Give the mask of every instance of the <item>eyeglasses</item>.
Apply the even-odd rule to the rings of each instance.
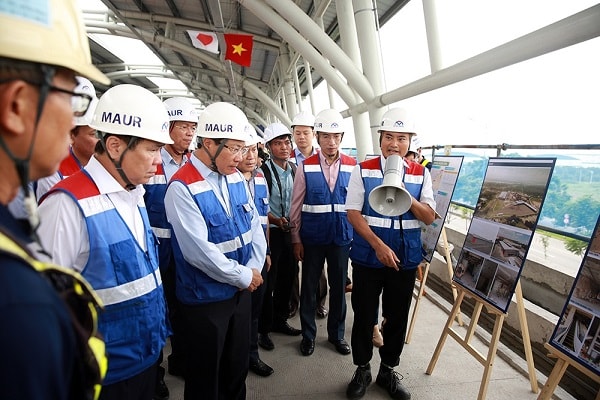
[[[92,101],[92,96],[84,93],[78,93],[64,89],[51,85],[47,85],[50,90],[53,91],[67,94],[71,96],[71,107],[74,117],[81,117],[85,115]],[[42,87],[44,83],[30,81],[26,79],[20,78],[11,78],[13,79],[1,80],[0,79],[0,83],[5,83],[17,80],[21,80],[33,86]]]
[[[223,144],[223,147],[228,149],[231,153],[232,155],[236,155],[241,152],[241,154],[242,156],[246,154],[247,154],[248,150],[249,150],[248,147],[231,147],[225,144]]]
[[[182,125],[175,125],[177,128],[183,131],[188,131],[195,132],[197,128],[197,127],[193,125],[189,125],[186,124]]]

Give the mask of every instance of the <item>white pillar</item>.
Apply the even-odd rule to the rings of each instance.
[[[423,9],[425,24],[427,39],[431,73],[433,74],[443,68],[443,64],[442,60],[439,34],[437,17],[436,0],[423,0]]]
[[[355,19],[354,13],[354,9],[350,1],[336,2],[336,9],[339,27],[342,48],[360,71],[362,71],[361,55],[361,51],[359,47],[359,39],[356,27],[358,23]],[[366,114],[353,112],[352,107],[360,102],[360,97],[355,91],[355,102],[348,105],[351,111],[351,115],[353,122],[355,139],[357,151],[357,158],[363,161],[365,155],[373,153],[373,147],[370,133],[369,122]]]
[[[357,29],[363,71],[371,84],[374,92],[377,97],[385,92],[385,80],[383,72],[381,49],[379,33],[379,25],[377,20],[376,3],[370,0],[353,0],[355,15],[355,21]],[[369,134],[373,153],[380,154],[378,129],[384,109],[371,102],[368,108],[370,125]],[[365,155],[357,145],[358,155]]]

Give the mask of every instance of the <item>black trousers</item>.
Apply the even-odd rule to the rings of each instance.
[[[391,268],[371,268],[353,263],[353,288],[351,297],[354,319],[351,338],[353,361],[355,365],[364,365],[370,362],[373,354],[373,346],[372,341],[374,318],[378,311],[380,294],[382,305],[382,315],[386,320],[383,332],[384,345],[379,350],[381,361],[391,367],[397,366],[404,346],[410,308],[415,281],[416,269],[401,270],[397,271]]]
[[[136,400],[152,400],[155,391],[157,364],[155,364],[138,374],[128,379],[109,385],[103,386],[98,400],[121,400],[125,399]]]
[[[185,374],[184,399],[189,400],[205,399],[210,400],[227,400],[246,399],[246,387],[245,382],[248,372],[248,365],[251,307],[251,299],[250,292],[246,290],[240,290],[231,298],[223,301],[205,304],[193,305],[182,304],[181,308],[184,320],[185,328],[186,367]]]
[[[266,264],[261,271],[261,275],[263,279],[263,284],[258,287],[255,291],[251,293],[251,323],[250,338],[249,361],[256,361],[259,359],[258,344],[258,326],[263,304],[264,295],[267,290],[268,282],[268,274]]]
[[[168,321],[171,327],[172,333],[170,337],[171,347],[171,353],[168,357],[169,367],[180,371],[184,368],[185,354],[183,336],[183,324],[179,302],[176,296],[176,269],[174,259],[172,256],[168,267],[160,270],[163,283],[163,288],[168,310]],[[164,376],[164,370],[161,375]]]
[[[271,268],[268,274],[267,287],[263,302],[263,306],[259,322],[258,331],[263,334],[270,332],[274,324],[281,324],[287,321],[289,314],[289,305],[292,294],[294,279],[298,277],[299,269],[298,264],[294,257],[291,242],[291,236],[289,232],[284,232],[280,229],[271,227],[270,232]]]

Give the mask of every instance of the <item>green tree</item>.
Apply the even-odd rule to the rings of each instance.
[[[562,183],[559,177],[553,174],[547,192],[543,207],[541,211],[541,217],[544,218],[554,219],[558,225],[562,224],[564,214],[571,213],[567,210],[566,205],[571,198],[566,185]]]
[[[577,255],[583,255],[586,250],[587,246],[587,242],[572,238],[569,238],[565,240],[565,248],[569,251]]]
[[[594,200],[590,195],[574,200],[569,201],[566,208],[571,217],[571,221],[570,225],[576,227],[584,227],[586,235],[590,235],[594,228],[598,217],[598,212],[600,209],[600,201]]]

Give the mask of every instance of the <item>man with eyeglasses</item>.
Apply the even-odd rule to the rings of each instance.
[[[265,260],[267,247],[260,217],[246,185],[245,178],[237,168],[248,150],[245,145],[250,139],[250,126],[244,112],[231,103],[217,102],[206,107],[199,118],[200,147],[191,154],[190,161],[177,171],[168,184],[165,199],[166,214],[173,230],[172,241],[176,270],[176,293],[183,321],[184,342],[186,358],[184,399],[246,399],[246,381],[249,368],[251,310],[251,295],[263,282],[261,273]]]
[[[61,163],[57,172],[51,176],[40,179],[36,183],[36,196],[38,200],[56,183],[78,171],[85,166],[93,154],[98,139],[96,135],[96,130],[89,126],[93,116],[97,102],[96,92],[94,86],[88,79],[81,77],[77,77],[78,84],[74,92],[89,96],[93,99],[92,100],[85,114],[74,118],[75,127],[71,131],[71,144],[69,148],[69,154]]]
[[[73,116],[84,116],[91,99],[81,94],[72,93],[77,83],[75,77],[81,75],[107,85],[111,81],[92,65],[88,42],[80,12],[74,1],[55,1],[29,3],[26,7],[15,6],[10,2],[0,3],[0,283],[0,353],[4,359],[0,371],[0,396],[4,399],[56,400],[86,398],[94,393],[94,385],[100,382],[101,375],[98,371],[91,377],[98,380],[91,383],[82,372],[87,371],[80,340],[73,325],[84,321],[70,316],[68,307],[40,269],[42,263],[35,232],[38,222],[35,199],[28,183],[56,172],[61,161],[67,154],[69,146],[69,132],[73,123]],[[28,223],[26,227],[19,224],[6,206],[17,196],[19,189],[23,190]]]
[[[175,294],[175,267],[172,255],[171,236],[171,227],[167,220],[164,204],[164,198],[168,182],[171,178],[189,159],[189,150],[194,138],[198,120],[198,112],[191,102],[185,98],[179,97],[168,98],[163,103],[169,115],[169,134],[173,142],[162,147],[160,151],[162,163],[158,165],[156,174],[144,186],[146,191],[144,197],[152,230],[158,239],[159,263],[168,310],[168,316],[173,333],[170,337],[171,347],[171,353],[168,357],[168,370],[171,375],[183,376],[184,364],[184,354],[181,326],[181,320]],[[161,366],[163,358],[159,357],[154,400],[165,400],[169,398],[169,390],[164,381],[165,369]]]

